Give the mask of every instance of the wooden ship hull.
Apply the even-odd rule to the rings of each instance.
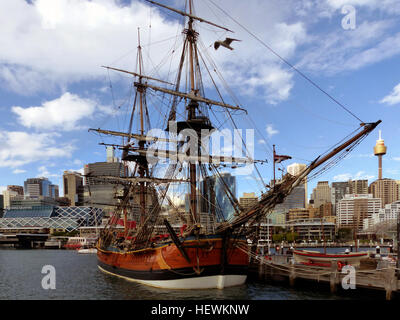
[[[199,33],[195,31],[194,22],[200,22],[230,32],[231,30],[193,15],[193,0],[188,0],[187,13],[150,0],[146,1],[187,17],[187,26],[183,31],[184,39],[178,73],[173,83],[144,75],[139,30],[138,37],[137,73],[111,67],[104,68],[133,75],[137,79],[133,83],[136,91],[127,133],[93,128],[89,130],[97,133],[122,138],[122,144],[101,144],[113,148],[121,150],[121,160],[134,166],[124,177],[89,174],[91,179],[119,184],[124,187],[115,196],[118,201],[114,214],[116,219],[110,219],[101,233],[97,247],[98,267],[104,272],[147,285],[171,289],[199,289],[222,288],[245,284],[250,257],[246,237],[255,232],[261,220],[288,196],[295,187],[302,183],[309,173],[329,160],[333,162],[349,152],[381,122],[362,124],[359,132],[328,153],[318,157],[297,175],[285,174],[279,182],[275,181],[272,186],[265,184],[257,168],[257,173],[263,186],[259,200],[248,209],[241,206],[232,187],[224,181],[220,171],[226,168],[231,170],[248,165],[263,164],[266,160],[255,160],[242,140],[245,157],[225,156],[220,154],[220,149],[210,155],[207,147],[216,124],[221,125],[211,108],[225,108],[232,129],[238,129],[233,116],[233,112],[241,114],[248,112],[240,106],[225,103],[222,97],[217,101],[206,98],[200,70],[209,70],[200,53],[197,44]],[[152,128],[145,94],[148,90],[171,97],[169,108],[163,120],[168,138],[147,136]],[[181,237],[175,232],[165,217],[164,222],[168,232],[167,238],[156,239],[155,227],[160,216],[162,204],[169,208],[167,213],[178,217],[182,224]],[[177,195],[185,194],[185,212],[180,212],[169,195],[171,185],[178,186]],[[214,225],[208,230],[201,222],[201,213],[206,213]],[[232,207],[235,213],[228,219],[222,210],[228,202]],[[218,188],[226,201],[219,203],[216,194],[216,180],[223,182]],[[123,218],[125,230],[123,235],[118,233],[117,222]],[[134,228],[129,228],[128,215],[134,216],[137,223]],[[277,158],[282,161],[291,157],[276,155],[274,150],[274,165]],[[162,170],[157,170],[163,165],[158,159],[170,160]],[[217,94],[221,95],[213,77],[209,74]],[[159,148],[158,142],[168,142],[169,147]],[[192,146],[193,138],[197,138],[197,142]],[[226,42],[235,40],[227,37]],[[207,130],[206,138],[203,130]],[[153,82],[160,83],[157,87]]]
[[[182,247],[185,251],[189,261],[185,259],[178,247],[171,241],[154,247],[135,251],[125,252],[115,248],[104,249],[98,248],[98,266],[101,271],[146,285],[168,289],[207,289],[216,288],[220,289],[244,284],[246,280],[249,261],[248,255],[235,246],[239,244],[246,245],[246,240],[229,239],[225,246],[223,237],[213,236],[208,236],[202,239],[189,238],[182,242]]]

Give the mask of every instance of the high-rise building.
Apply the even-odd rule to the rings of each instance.
[[[254,192],[252,193],[243,193],[243,196],[239,198],[239,203],[243,210],[246,210],[251,208],[258,203],[258,199],[255,194]]]
[[[0,218],[4,217],[3,216],[4,208],[4,196],[2,195],[0,195]]]
[[[84,166],[85,181],[85,185],[95,186],[96,185],[108,185],[111,183],[107,180],[100,177],[104,176],[122,177],[125,176],[125,170],[124,165],[120,162],[97,162],[95,163],[91,163]]]
[[[23,197],[24,193],[24,190],[22,186],[16,185],[8,185],[7,188],[7,190],[9,190],[17,192],[18,195],[22,195]]]
[[[287,167],[287,172],[292,175],[295,176],[297,176],[301,174],[307,167],[307,165],[306,164],[294,163],[288,166]],[[304,207],[306,207],[308,202],[308,192],[307,177],[305,177],[303,183],[305,192],[304,197],[305,195],[304,203]]]
[[[356,228],[357,231],[361,231],[364,226],[364,219],[368,219],[372,218],[372,215],[378,213],[381,207],[381,198],[373,198],[373,194],[347,194],[343,199],[338,202],[337,220],[337,226],[340,228]]]
[[[316,188],[313,189],[313,194],[312,192],[311,199],[313,200],[315,209],[321,207],[319,206],[327,202],[331,202],[331,189],[328,181],[319,181],[317,184]]]
[[[333,210],[333,206],[332,203],[328,202],[321,204],[319,208],[319,217],[327,217],[334,216]]]
[[[110,163],[116,162],[115,163],[119,162],[119,160],[116,156],[115,158],[114,150],[114,147],[110,146],[109,146],[106,148],[107,162]]]
[[[201,190],[200,190],[203,199],[201,208],[203,212],[212,212],[212,206],[216,207],[215,208],[215,212],[217,217],[221,218],[228,219],[235,213],[234,207],[227,193],[227,187],[235,198],[237,197],[236,186],[236,177],[231,175],[230,173],[220,173],[219,177],[215,175],[210,177],[205,178],[201,183]]]
[[[283,203],[276,205],[274,209],[273,208],[273,213],[277,214],[281,214],[287,218],[286,216],[288,213],[290,209],[299,209],[306,208],[306,188],[305,184],[301,184],[297,186],[292,190],[292,191],[285,199]]]
[[[57,185],[52,185],[54,184],[50,185],[50,197],[54,199],[57,199],[59,196],[59,186]]]
[[[286,220],[287,222],[295,220],[304,219],[308,219],[310,218],[310,214],[309,209],[303,208],[296,208],[294,209],[290,209],[286,215]]]
[[[365,221],[364,222],[364,229],[367,229],[381,223],[388,223],[397,224],[397,219],[400,212],[400,201],[397,201],[390,204],[386,204],[385,207],[380,209],[378,213],[373,213],[372,218]]]
[[[350,180],[349,183],[349,194],[368,194],[368,180]]]
[[[332,183],[331,194],[331,200],[333,208],[333,215],[336,215],[336,212],[337,204],[340,200],[344,198],[345,194],[349,194],[350,192],[349,182],[347,181],[345,182],[334,182]]]
[[[386,179],[379,179],[370,184],[370,192],[375,198],[379,198],[382,199],[382,206],[383,208],[386,204],[390,204],[400,199],[399,196],[399,188],[397,182],[394,180],[384,178]]]
[[[3,193],[3,201],[4,209],[9,209],[11,206],[11,200],[16,198],[21,199],[25,198],[24,197],[23,195],[19,195],[16,191],[10,190],[4,190]]]
[[[37,198],[41,196],[47,197],[51,197],[52,193],[51,187],[52,183],[46,178],[44,177],[40,177],[42,178],[31,178],[27,179],[24,183],[24,195],[27,197],[33,198]]]
[[[113,183],[109,180],[100,178],[103,176],[124,177],[126,170],[124,166],[121,162],[98,162],[85,165],[84,168],[85,179],[84,190],[84,205],[89,205],[103,209],[106,215],[113,213],[118,202],[116,198],[117,194],[120,194],[123,187],[120,185]]]
[[[81,175],[79,173],[70,171],[64,171],[63,175],[63,179],[64,197],[68,198],[71,206],[79,206],[83,205],[83,192],[84,194],[83,185],[83,179]]]

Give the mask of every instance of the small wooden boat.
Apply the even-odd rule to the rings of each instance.
[[[97,249],[95,248],[80,248],[82,249],[77,249],[77,252],[80,254],[90,254],[94,253],[95,254],[97,253]]]
[[[360,260],[365,259],[369,257],[369,252],[359,252],[337,253],[332,254],[326,253],[322,253],[317,251],[299,250],[293,250],[293,255],[296,262],[303,264],[311,265],[330,266],[333,261],[338,262],[345,265],[350,264],[348,265],[356,266],[360,264]]]

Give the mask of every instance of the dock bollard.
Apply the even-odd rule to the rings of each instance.
[[[379,258],[380,256],[380,246],[376,246],[376,253],[375,257]]]
[[[331,263],[331,267],[330,272],[331,270],[330,277],[330,290],[332,294],[336,293],[337,289],[337,285],[339,281],[339,276],[337,272],[338,269],[337,264],[337,260],[335,259],[333,259]]]

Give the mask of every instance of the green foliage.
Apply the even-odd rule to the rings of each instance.
[[[282,242],[283,241],[292,242],[296,241],[299,235],[295,232],[287,232],[285,233],[273,234],[272,237],[273,242],[278,243]]]
[[[341,241],[348,241],[353,239],[353,232],[351,228],[342,228],[338,229],[338,240]]]

